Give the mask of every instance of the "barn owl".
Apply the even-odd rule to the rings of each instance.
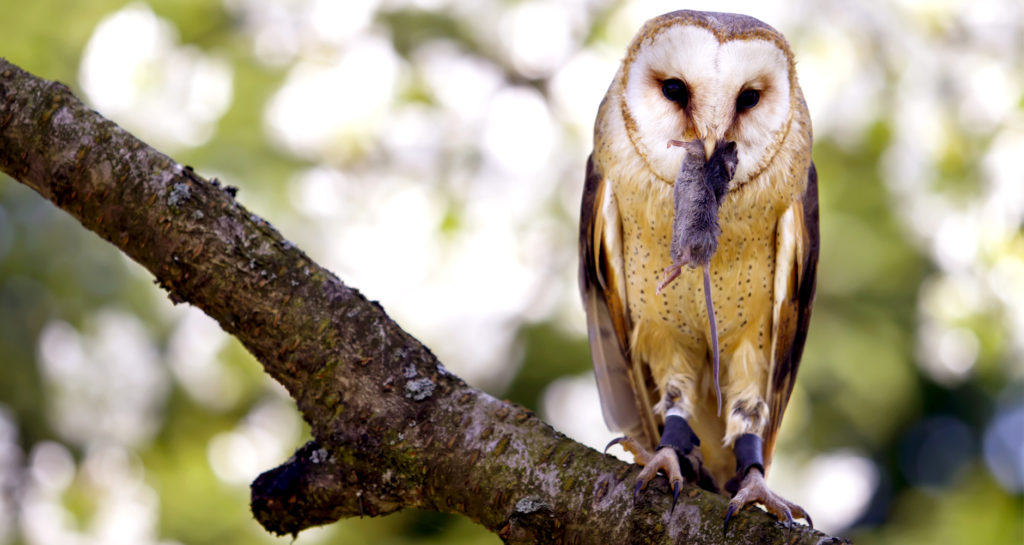
[[[580,286],[587,317],[590,345],[606,424],[626,436],[617,440],[643,467],[634,486],[637,494],[661,470],[667,475],[676,499],[684,481],[732,495],[724,522],[746,504],[759,503],[781,520],[811,519],[802,508],[771,491],[765,483],[782,417],[792,391],[807,332],[814,294],[819,242],[817,176],[811,157],[812,133],[808,110],[797,80],[793,53],[781,33],[755,18],[734,14],[677,11],[649,20],[635,36],[599,108],[582,200],[580,230]]]

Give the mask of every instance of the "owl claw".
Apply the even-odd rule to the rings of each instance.
[[[792,529],[794,517],[806,519],[810,526],[810,518],[806,511],[798,505],[783,498],[770,490],[767,486],[762,473],[757,469],[751,469],[744,478],[736,494],[730,502],[725,519],[725,530],[727,530],[729,520],[734,513],[740,510],[749,503],[759,503],[765,506],[766,510],[777,517],[781,521],[785,521],[788,528]]]
[[[737,510],[736,506],[730,503],[727,510],[726,514],[724,518],[723,531],[723,536],[727,534],[728,526],[731,518]]]
[[[679,457],[673,448],[661,448],[652,453],[642,446],[636,441],[628,437],[621,437],[612,440],[605,449],[617,444],[633,455],[635,463],[643,467],[634,486],[633,495],[634,504],[638,499],[640,492],[645,489],[648,483],[658,474],[659,470],[665,472],[673,491],[673,498],[672,509],[673,511],[681,491],[684,480],[681,470]]]
[[[628,437],[625,436],[616,438],[609,442],[605,448],[605,453],[611,447],[615,445],[619,445],[633,456],[636,463],[642,466],[647,465],[652,458],[652,454],[648,451],[635,440]]]
[[[604,448],[603,453],[607,453],[608,449],[615,445],[620,443],[624,440],[628,438],[625,437],[619,437],[612,439]]]
[[[661,448],[652,455],[648,454],[646,462],[643,468],[637,478],[639,487],[635,491],[642,490],[661,470],[665,473],[674,490],[681,490],[683,479],[678,456],[675,450],[671,448]],[[676,495],[673,504],[674,509],[674,503],[678,496]],[[640,464],[639,457],[636,461]]]

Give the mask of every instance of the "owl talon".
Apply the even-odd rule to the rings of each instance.
[[[609,449],[613,446],[617,444],[620,444],[623,440],[628,439],[625,437],[618,437],[613,439],[604,447],[603,452],[606,454],[608,450]]]
[[[652,454],[635,440],[628,437],[624,436],[611,440],[605,448],[605,453],[611,447],[615,445],[619,445],[633,456],[636,464],[643,466],[648,465],[649,461],[653,458]]]
[[[653,454],[636,441],[628,437],[621,437],[613,440],[609,443],[608,447],[618,444],[633,455],[635,463],[643,467],[637,478],[633,493],[634,504],[638,500],[640,492],[645,489],[648,483],[658,474],[659,470],[665,473],[673,490],[673,510],[681,491],[684,480],[680,467],[680,461],[674,448],[660,448]]]
[[[637,478],[637,486],[634,490],[635,494],[646,487],[646,485],[656,477],[659,471],[664,472],[674,489],[681,490],[683,479],[682,473],[680,469],[680,462],[675,450],[668,448],[661,448],[652,455],[649,455],[646,463]]]
[[[746,505],[752,503],[761,503],[769,513],[773,514],[781,521],[785,521],[788,529],[793,527],[794,517],[806,519],[810,523],[809,518],[805,510],[798,505],[783,498],[770,490],[767,486],[762,472],[756,468],[749,471],[743,479],[738,491],[730,502],[726,517],[726,530],[730,516],[740,510]]]
[[[727,534],[729,523],[731,518],[737,510],[736,506],[730,503],[727,510],[726,514],[724,518],[723,531],[723,536]]]

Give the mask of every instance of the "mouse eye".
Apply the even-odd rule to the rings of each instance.
[[[685,108],[688,104],[690,96],[689,91],[685,84],[680,79],[672,79],[663,80],[661,89],[664,96],[669,100],[678,104],[680,107]]]
[[[742,112],[751,109],[759,102],[760,92],[754,89],[747,89],[742,91],[737,98],[736,107],[738,112]]]

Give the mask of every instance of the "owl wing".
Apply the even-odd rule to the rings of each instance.
[[[579,250],[580,254],[579,283],[587,319],[589,343],[605,422],[610,429],[621,431],[651,449],[656,443],[658,438],[647,390],[637,379],[630,362],[629,339],[631,329],[626,297],[620,219],[613,191],[591,156],[588,160],[581,210]]]
[[[774,282],[772,341],[772,357],[766,398],[769,404],[769,423],[764,435],[763,455],[766,469],[770,463],[782,417],[792,392],[806,338],[816,286],[816,268],[819,254],[818,193],[816,168],[812,163],[809,169],[807,185],[802,199],[795,202],[780,218],[776,232],[776,262]]]

